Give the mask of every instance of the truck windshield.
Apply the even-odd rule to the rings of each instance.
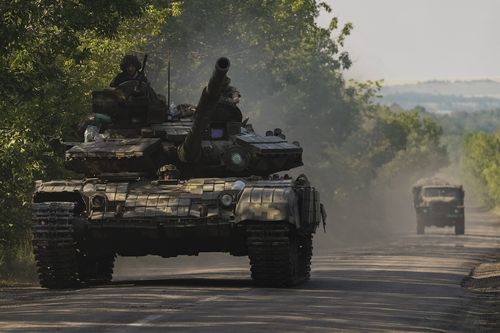
[[[458,197],[458,193],[457,189],[451,188],[424,188],[423,195],[427,197]]]

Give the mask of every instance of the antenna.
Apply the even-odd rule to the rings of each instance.
[[[171,109],[170,108],[171,98],[171,80],[170,75],[171,69],[170,52],[168,54],[168,58],[167,77],[167,81],[168,79],[167,86],[168,91],[167,98],[167,108]]]
[[[144,74],[145,69],[148,56],[148,54],[146,53],[143,58],[142,67],[141,65],[140,75],[143,76]]]

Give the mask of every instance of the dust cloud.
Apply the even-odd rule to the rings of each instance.
[[[290,121],[279,110],[283,110],[283,96],[273,95],[276,83],[268,73],[261,71],[251,72],[249,64],[262,57],[259,47],[247,47],[242,49],[240,45],[230,43],[218,38],[220,31],[204,31],[207,41],[205,47],[190,45],[176,48],[175,44],[150,46],[151,71],[150,80],[154,88],[160,93],[167,94],[167,73],[165,69],[166,60],[157,61],[160,55],[169,54],[171,63],[171,101],[176,104],[187,103],[196,104],[203,87],[207,82],[217,58],[221,56],[227,57],[232,61],[229,73],[232,85],[236,86],[242,95],[240,106],[244,118],[249,117],[257,133],[263,134],[268,129],[283,128],[289,141],[299,140],[304,150],[304,167],[285,172],[295,177],[302,173],[312,175],[313,184],[322,194],[322,200],[327,210],[328,215],[325,234],[320,226],[315,237],[314,247],[318,251],[327,251],[345,247],[356,247],[367,243],[382,242],[391,238],[414,232],[416,223],[411,194],[411,185],[419,178],[432,175],[437,168],[433,165],[423,169],[419,166],[406,166],[394,174],[382,169],[366,189],[354,193],[347,199],[339,203],[324,193],[333,193],[324,180],[332,176],[329,170],[318,170],[308,157],[324,155],[324,145],[315,144],[314,134],[304,130],[299,121]],[[118,259],[117,272],[123,276],[155,276],[161,267],[164,272],[199,272],[208,267],[215,269],[233,265],[240,268],[248,266],[248,258],[234,258],[228,254],[202,254],[198,257],[183,256],[165,259],[155,257]],[[194,71],[190,53],[203,55]],[[183,36],[186,38],[196,40],[197,36]],[[359,184],[352,184],[353,189]]]
[[[329,198],[323,199],[328,208],[327,234],[319,230],[316,236],[316,250],[325,251],[342,247],[354,247],[382,242],[403,237],[416,232],[416,217],[413,205],[413,199],[411,191],[413,184],[420,178],[437,176],[446,179],[455,184],[462,184],[455,167],[440,168],[440,163],[433,160],[426,161],[425,166],[409,164],[393,173],[393,165],[405,160],[405,152],[378,171],[377,176],[371,183],[369,187],[341,203],[329,202]],[[321,182],[318,187],[322,191]]]

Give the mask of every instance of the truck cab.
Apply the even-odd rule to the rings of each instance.
[[[464,210],[464,191],[462,186],[454,185],[448,184],[427,184],[418,186],[414,186],[413,191],[414,199],[414,203],[417,219],[417,234],[423,234],[426,226],[433,226],[442,227],[451,226],[455,228],[455,234],[460,235],[464,234],[465,225]]]

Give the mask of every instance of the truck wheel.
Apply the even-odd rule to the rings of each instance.
[[[312,252],[312,237],[299,235],[294,226],[287,223],[263,222],[249,224],[247,227],[247,243],[251,269],[251,276],[254,283],[259,286],[270,287],[289,287],[304,282],[309,279],[310,271],[310,263]]]
[[[464,235],[465,227],[465,219],[459,219],[455,224],[455,234],[458,235]]]
[[[417,234],[424,234],[425,230],[425,223],[424,225],[423,221],[418,220],[417,223]]]

